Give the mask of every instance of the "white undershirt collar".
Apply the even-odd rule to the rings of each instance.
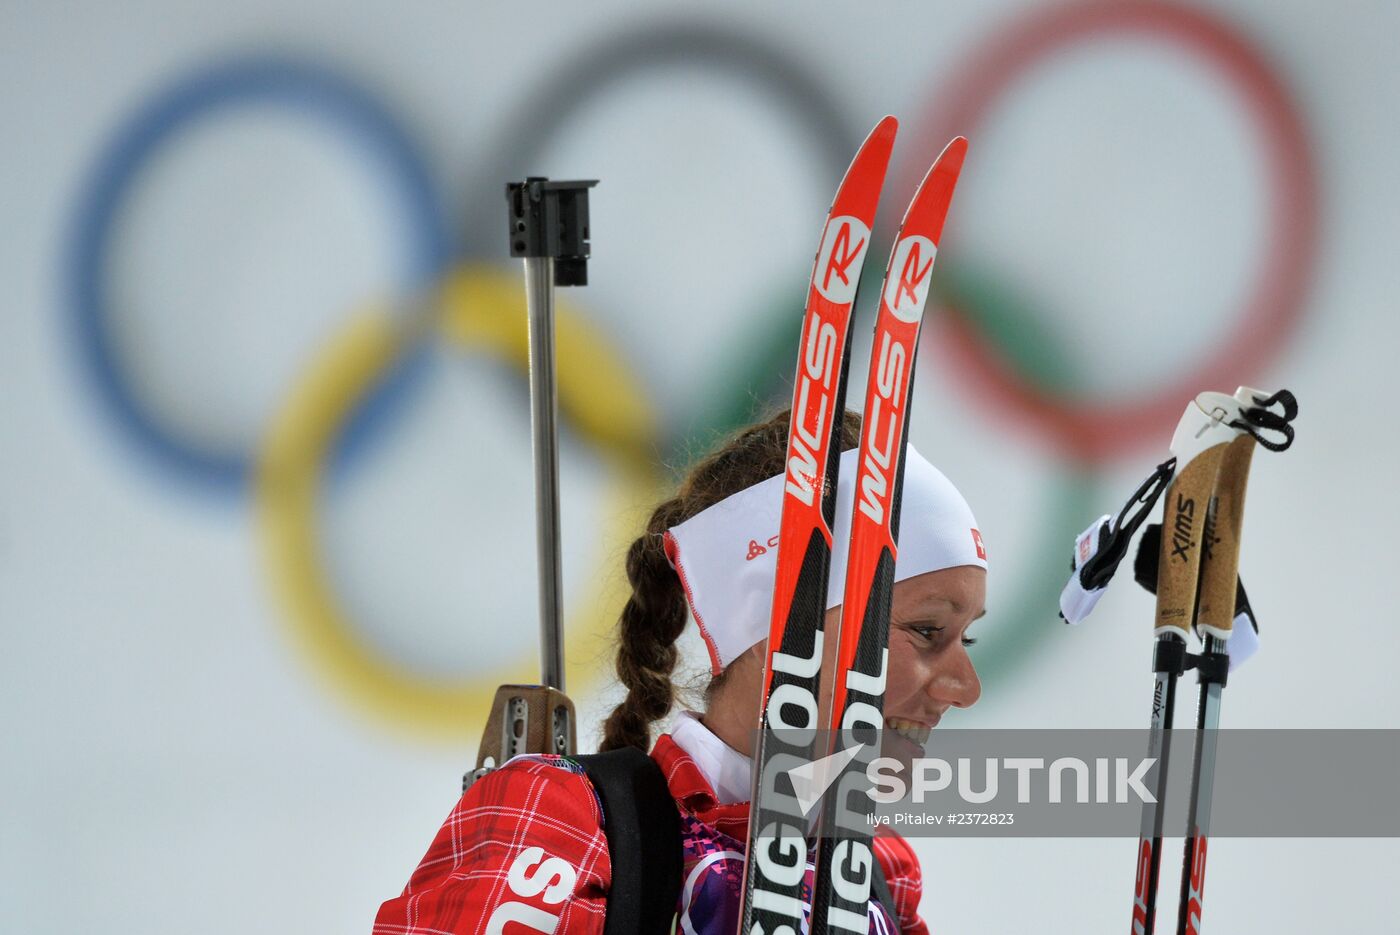
[[[679,714],[668,731],[672,739],[695,763],[702,775],[712,788],[720,805],[747,802],[751,799],[752,772],[752,759],[729,746],[706,727],[697,713],[686,711]]]

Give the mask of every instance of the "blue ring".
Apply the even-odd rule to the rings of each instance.
[[[270,105],[305,113],[357,144],[368,162],[385,170],[387,186],[401,200],[408,243],[406,278],[411,287],[420,288],[435,282],[452,258],[454,244],[441,199],[424,159],[400,124],[373,97],[350,80],[320,66],[274,57],[257,57],[229,61],[180,78],[127,120],[103,150],[80,196],[66,262],[69,303],[82,356],[103,406],[126,436],[163,468],[205,487],[229,491],[246,489],[254,457],[211,452],[178,438],[144,409],[125,379],[114,341],[111,306],[103,282],[114,226],[134,181],[157,150],[194,124],[239,106]],[[410,354],[388,375],[375,394],[371,411],[363,411],[350,432],[359,437],[403,392],[423,355]],[[356,442],[348,437],[337,448],[341,455]]]

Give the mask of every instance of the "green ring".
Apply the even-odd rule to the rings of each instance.
[[[1034,656],[1033,648],[1056,630],[1058,597],[1068,574],[1068,561],[1053,561],[1055,555],[1069,558],[1070,544],[1093,508],[1098,477],[1083,464],[1067,464],[1057,475],[1051,497],[1056,512],[1033,544],[1037,554],[1048,556],[1012,602],[1009,611],[995,613],[996,624],[980,633],[972,656],[984,686],[999,687]],[[682,469],[719,437],[750,423],[765,406],[786,404],[794,358],[800,335],[803,308],[789,305],[782,313],[758,316],[759,324],[734,345],[736,365],[719,375],[713,384],[715,392],[700,397],[718,401],[692,419],[687,431],[669,441],[670,462]],[[1027,306],[996,286],[992,279],[964,266],[935,273],[934,292],[939,298],[974,299],[960,306],[986,334],[993,336],[1023,371],[1060,389],[1073,389],[1074,371],[1053,341],[1026,311]],[[883,271],[868,264],[862,276],[862,296],[878,295],[875,279]],[[784,287],[785,297],[795,291]]]

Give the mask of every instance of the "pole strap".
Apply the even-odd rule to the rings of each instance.
[[[1298,404],[1295,395],[1284,388],[1269,396],[1253,396],[1255,405],[1242,410],[1240,417],[1230,422],[1231,426],[1247,432],[1262,446],[1271,451],[1277,452],[1287,450],[1293,442],[1296,432],[1291,424],[1298,414]],[[1269,432],[1277,432],[1281,439],[1275,439],[1265,434]],[[1273,411],[1276,405],[1281,412]]]
[[[1060,616],[1067,624],[1078,624],[1090,614],[1126,555],[1131,539],[1151,512],[1175,474],[1176,458],[1171,458],[1157,466],[1128,500],[1115,518],[1105,515],[1096,520],[1077,538],[1071,563],[1071,577],[1062,592],[1060,600]]]

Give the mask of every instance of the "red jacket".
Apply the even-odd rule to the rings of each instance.
[[[518,757],[473,784],[454,807],[402,894],[380,906],[373,935],[526,935],[530,931],[568,935],[602,935],[611,870],[598,800],[587,777],[568,759],[560,757]],[[651,754],[662,768],[682,816],[682,845],[686,852],[678,935],[731,935],[736,929],[749,803],[720,804],[692,758],[664,734]],[[916,913],[921,894],[920,868],[909,843],[882,825],[874,839],[874,850],[895,901],[900,932],[927,935],[927,928]],[[890,926],[883,911],[871,908],[872,934],[885,935]]]

